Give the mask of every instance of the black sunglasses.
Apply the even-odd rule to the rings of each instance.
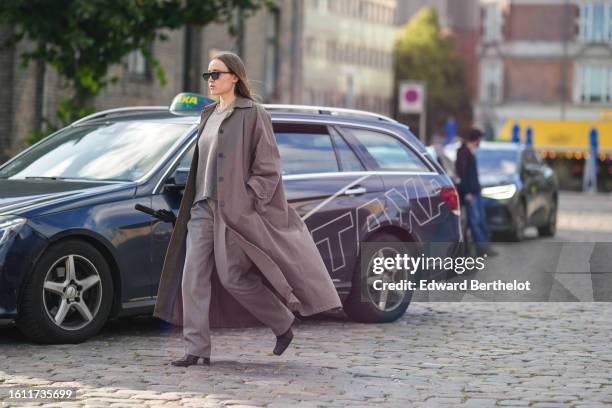
[[[204,72],[202,75],[204,79],[208,81],[210,77],[211,79],[211,76],[213,80],[217,80],[221,74],[226,73],[232,73],[228,71],[214,71],[212,72]]]

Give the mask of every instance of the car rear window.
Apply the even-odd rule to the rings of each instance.
[[[329,134],[325,133],[276,132],[275,134],[277,143],[281,157],[283,171],[283,175],[327,172],[339,172],[338,163],[334,152]]]
[[[363,165],[350,147],[342,137],[338,133],[334,131],[332,134],[333,141],[341,163],[342,171],[363,171],[364,167]]]
[[[401,141],[390,135],[379,132],[366,129],[350,128],[349,131],[366,150],[379,166],[378,170],[431,172],[432,171],[429,167],[420,157]]]

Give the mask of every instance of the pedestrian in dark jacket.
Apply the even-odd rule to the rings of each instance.
[[[485,253],[489,253],[493,255],[495,253],[489,247],[489,231],[486,222],[486,215],[483,206],[476,159],[475,152],[479,145],[483,135],[482,131],[476,128],[471,128],[463,138],[463,142],[458,150],[455,164],[458,181],[458,191],[461,203],[466,210],[468,227],[475,242],[477,247],[477,252],[480,256]]]

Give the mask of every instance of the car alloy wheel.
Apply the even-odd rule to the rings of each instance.
[[[389,257],[393,258],[400,252],[392,247],[383,247],[376,252],[370,259],[368,265],[367,288],[368,297],[374,306],[379,310],[383,312],[389,312],[399,307],[406,296],[407,291],[398,289],[394,290],[390,290],[386,285],[388,283],[398,283],[403,280],[407,281],[409,277],[408,271],[404,269],[391,268],[387,269],[381,274],[375,274],[373,271],[373,265],[375,257]],[[374,281],[381,280],[383,284],[383,290],[378,290],[374,289]]]
[[[391,290],[387,289],[376,290],[373,285],[375,280],[380,280],[384,283],[397,282],[404,280],[419,280],[420,272],[413,276],[408,270],[387,269],[380,274],[374,274],[372,266],[375,257],[393,257],[397,254],[408,253],[414,256],[413,252],[403,240],[392,234],[385,232],[380,232],[368,239],[368,243],[379,243],[380,246],[372,247],[367,251],[361,250],[353,273],[351,290],[348,296],[343,302],[345,311],[350,318],[355,321],[373,323],[390,322],[396,320],[404,314],[414,293],[410,290]],[[367,258],[367,273],[362,273],[361,255],[367,256],[364,260],[364,266]]]
[[[76,343],[81,342],[95,335],[104,326],[111,311],[114,300],[113,277],[109,263],[100,250],[87,241],[76,238],[69,238],[52,244],[40,256],[25,281],[21,290],[16,323],[23,334],[30,340],[41,343]]]
[[[85,257],[75,254],[69,254],[57,260],[48,271],[44,279],[43,290],[43,305],[48,316],[56,325],[65,330],[78,330],[89,324],[98,313],[103,295],[101,281],[97,268]]]

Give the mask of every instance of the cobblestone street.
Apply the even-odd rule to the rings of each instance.
[[[99,337],[80,345],[36,346],[26,344],[15,334],[11,343],[3,346],[0,382],[5,394],[8,387],[35,385],[74,386],[78,388],[78,406],[211,406],[240,405],[280,407],[301,406],[447,406],[481,407],[498,406],[573,407],[603,407],[612,405],[612,351],[610,347],[612,309],[608,303],[414,303],[401,320],[392,324],[364,325],[331,318],[305,321],[298,326],[293,346],[281,357],[272,356],[273,337],[267,328],[243,330],[227,329],[214,331],[212,365],[181,368],[164,365],[171,359],[183,355],[179,332],[160,332],[155,320],[146,318],[132,319],[109,325]],[[3,338],[14,335],[3,331]]]
[[[158,320],[144,316],[110,322],[98,336],[82,344],[42,346],[28,343],[13,325],[0,326],[0,396],[1,406],[120,407],[136,406],[201,407],[234,406],[301,407],[439,407],[612,407],[612,303],[576,302],[545,303],[491,302],[464,302],[413,302],[404,316],[394,323],[370,325],[350,322],[343,316],[322,316],[306,319],[296,326],[294,342],[281,358],[273,355],[274,337],[268,328],[213,330],[212,365],[181,368],[168,365],[169,361],[183,355],[183,345],[180,331],[160,324]],[[587,240],[591,237],[612,242],[610,197],[598,197],[584,224],[579,221],[580,214],[572,208],[579,203],[579,195],[562,197],[558,239]],[[70,402],[7,403],[8,390],[29,385],[76,387],[77,399]]]

